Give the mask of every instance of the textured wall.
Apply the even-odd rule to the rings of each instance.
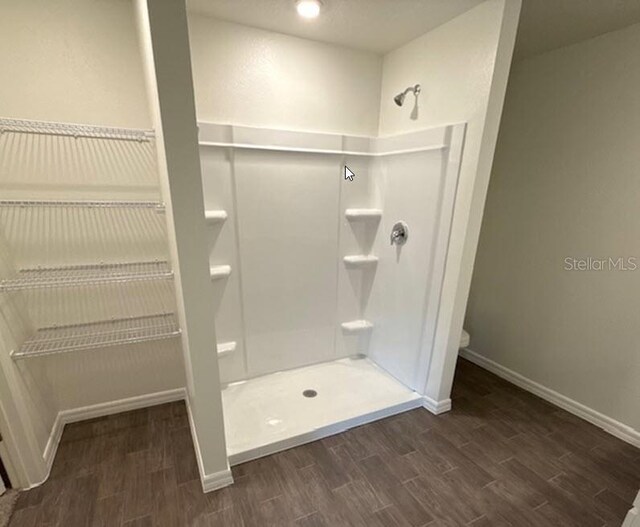
[[[189,19],[197,116],[202,121],[294,130],[343,133],[358,135],[375,135],[378,120],[381,65],[381,57],[374,54],[298,38],[220,21],[192,14]]]
[[[138,127],[148,127],[150,123],[144,87],[141,57],[139,52],[131,2],[127,0],[0,0],[0,69],[3,73],[0,85],[0,116],[7,117]]]

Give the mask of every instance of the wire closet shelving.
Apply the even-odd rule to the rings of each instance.
[[[173,313],[165,313],[157,315],[152,315],[81,324],[42,328],[38,329],[33,336],[27,339],[20,348],[12,352],[12,358],[19,359],[56,354],[74,351],[87,350],[172,338],[179,336],[181,332]]]
[[[27,120],[7,118],[0,118],[0,134],[6,132],[43,135],[69,136],[77,138],[86,138],[119,140],[142,141],[148,142],[154,139],[155,135],[153,131],[149,130],[134,129],[117,127],[109,127],[92,125],[43,121]]]
[[[166,261],[154,261],[150,262],[118,263],[28,269],[21,269],[15,277],[0,281],[0,291],[13,291],[31,289],[82,286],[92,286],[104,284],[165,279],[173,279],[173,272]]]
[[[160,212],[164,211],[165,207],[162,202],[152,201],[105,200],[42,200],[0,200],[0,207],[14,207],[25,208],[29,207],[40,208],[48,208],[52,207],[61,208],[97,208],[101,209],[110,208],[133,208],[154,209]]]
[[[11,352],[12,359],[23,359],[83,350],[90,350],[173,338],[179,336],[181,332],[174,313],[163,313],[123,318],[115,317],[111,319],[86,323],[58,325],[36,329],[21,346]],[[46,288],[98,286],[104,284],[125,284],[131,282],[173,279],[173,272],[168,262],[163,260],[143,261],[57,266],[44,265],[33,268],[20,269],[12,275],[0,281],[0,293],[5,292]],[[156,135],[150,130],[4,118],[0,118],[0,137],[7,133],[45,135],[92,139],[146,142],[152,141]],[[164,203],[157,201],[123,200],[57,200],[1,199],[0,208],[33,208],[34,210],[56,208],[123,209],[146,209],[162,213],[165,209]]]

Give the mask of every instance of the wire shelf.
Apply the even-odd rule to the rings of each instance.
[[[146,142],[151,141],[155,136],[154,131],[148,130],[112,127],[67,123],[44,121],[39,121],[5,118],[0,118],[0,133],[7,132],[47,135],[53,135],[102,139],[124,140]]]
[[[173,278],[173,272],[166,261],[153,261],[151,262],[119,263],[45,268],[23,269],[13,278],[0,281],[0,291],[12,291],[30,289],[100,285],[101,284],[156,280]]]
[[[165,207],[164,203],[155,201],[124,201],[120,200],[106,201],[89,201],[79,200],[75,201],[67,200],[0,200],[0,207],[17,207],[24,208],[28,207],[45,208],[151,208],[160,211],[164,211]]]
[[[55,327],[41,328],[18,349],[11,353],[12,358],[19,359],[57,354],[75,351],[88,350],[171,338],[179,336],[181,332],[173,313],[162,314],[90,323]]]

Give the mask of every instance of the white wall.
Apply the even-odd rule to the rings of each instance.
[[[421,367],[420,360],[429,361],[430,348],[422,355],[422,336],[426,321],[426,302],[430,292],[436,289],[443,277],[434,272],[435,258],[444,256],[446,244],[440,249],[437,245],[440,221],[450,223],[452,207],[450,202],[443,207],[443,190],[447,177],[452,178],[454,186],[458,174],[446,171],[447,151],[436,150],[376,159],[373,164],[372,173],[383,214],[379,225],[372,253],[379,257],[365,318],[375,323],[371,334],[368,353],[374,361],[406,385],[419,391],[423,389],[424,381],[416,379],[418,371],[426,371],[426,367]],[[395,223],[401,220],[407,223],[409,232],[408,242],[403,246],[391,245],[390,234]]]
[[[526,60],[515,65],[510,81],[475,270],[467,318],[472,350],[542,385],[640,431],[640,354],[638,350],[638,293],[640,289],[640,271],[564,271],[565,257],[639,257],[640,222],[637,217],[640,189],[638,145],[640,141],[640,23],[627,28]]]
[[[2,76],[0,87],[0,117],[49,120],[132,127],[149,127],[150,121],[144,88],[142,68],[130,0],[0,0],[0,69]]]
[[[136,18],[144,64],[150,111],[155,131],[160,184],[166,207],[169,246],[175,279],[177,314],[182,332],[181,337],[187,393],[187,406],[193,442],[203,490],[207,492],[231,484],[233,480],[227,459],[216,347],[216,332],[213,322],[215,307],[212,295],[206,293],[211,288],[206,241],[206,230],[200,160],[198,152],[198,138],[185,1],[136,0]]]
[[[520,0],[487,0],[482,4],[385,56],[383,64],[379,134],[386,135],[455,122],[468,123],[440,307],[435,335],[425,335],[433,344],[434,350],[426,394],[436,401],[447,399],[450,391],[475,252],[497,132],[520,8]],[[397,108],[392,96],[417,83],[423,85],[416,116],[413,112],[413,95],[408,95],[403,108]]]
[[[378,55],[266,31],[196,15],[190,15],[189,22],[197,116],[199,121],[282,129],[364,135],[375,135],[378,120],[381,66],[381,59]]]

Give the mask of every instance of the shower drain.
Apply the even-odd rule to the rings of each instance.
[[[308,390],[304,390],[302,393],[303,396],[308,398],[312,398],[317,396],[317,391],[312,389],[306,389]]]

